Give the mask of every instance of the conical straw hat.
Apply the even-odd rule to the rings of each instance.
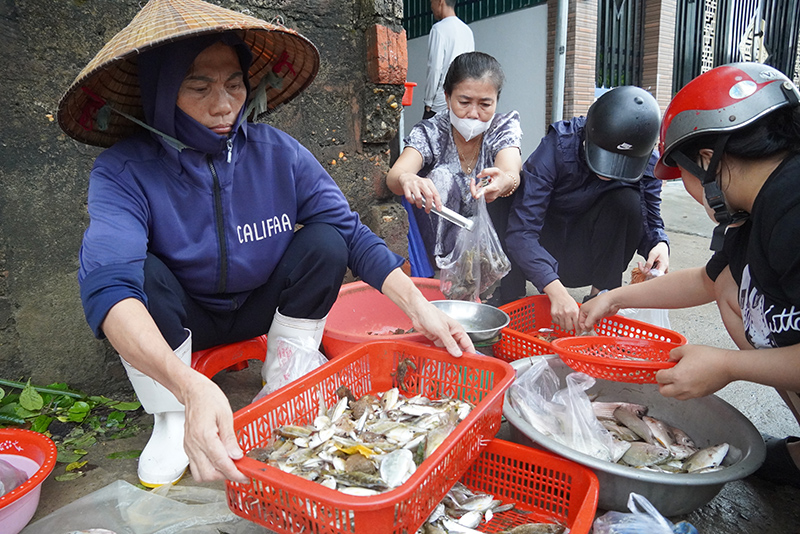
[[[319,53],[314,45],[296,31],[199,0],[150,0],[126,27],[111,39],[80,73],[60,100],[57,114],[59,124],[66,133],[77,140],[88,144],[107,147],[136,131],[139,127],[133,122],[117,113],[111,113],[106,130],[99,130],[96,118],[97,110],[107,103],[116,110],[144,120],[137,71],[137,55],[142,51],[184,38],[235,30],[252,51],[253,59],[249,72],[251,89],[255,90],[262,78],[276,69],[283,80],[279,89],[267,85],[267,101],[269,111],[295,97],[311,83],[319,69]]]

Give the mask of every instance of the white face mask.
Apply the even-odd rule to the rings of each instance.
[[[467,142],[485,132],[489,127],[494,116],[485,122],[477,119],[459,118],[452,110],[449,110],[450,118],[451,123]]]

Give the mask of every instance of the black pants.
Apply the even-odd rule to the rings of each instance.
[[[518,299],[524,297],[526,293],[526,282],[525,275],[509,253],[506,244],[506,237],[508,218],[512,202],[516,194],[508,197],[498,197],[492,202],[487,204],[487,210],[489,214],[503,250],[508,258],[511,266],[509,273],[501,280],[499,288],[495,292],[500,294],[497,300],[501,305]]]
[[[172,348],[177,348],[186,338],[184,327],[192,330],[193,351],[252,338],[268,332],[276,309],[286,316],[297,318],[319,319],[326,316],[336,299],[347,268],[348,253],[345,241],[333,227],[325,224],[311,224],[299,230],[267,282],[253,291],[241,305],[230,311],[207,310],[188,295],[173,274],[160,259],[149,253],[146,260],[144,289],[148,299],[148,309],[160,331]]]
[[[587,212],[571,220],[567,228],[557,228],[545,220],[540,239],[542,246],[557,260],[559,279],[565,287],[580,287],[590,285],[600,290],[620,287],[623,273],[632,259],[642,237],[642,206],[638,190],[630,187],[622,187],[608,192],[601,196]]]

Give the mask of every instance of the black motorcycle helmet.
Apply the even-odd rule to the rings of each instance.
[[[585,127],[585,154],[588,167],[599,176],[631,183],[639,181],[644,173],[658,138],[661,112],[655,98],[648,92],[636,86],[620,86],[606,92],[593,103],[588,112]]]

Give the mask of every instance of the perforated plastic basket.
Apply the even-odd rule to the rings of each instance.
[[[565,331],[553,323],[550,311],[550,300],[546,295],[535,295],[512,302],[499,308],[510,316],[510,324],[502,331],[501,340],[492,348],[494,356],[509,362],[537,355],[554,354],[552,343],[538,336],[542,329],[548,329],[546,335],[556,338],[575,337],[575,331]],[[595,326],[595,332],[601,336],[624,337],[664,341],[681,345],[687,342],[686,338],[678,332],[640,321],[615,315],[604,319]]]
[[[329,407],[339,400],[335,390],[344,385],[348,387],[356,398],[369,393],[375,394],[397,387],[406,396],[422,395],[432,399],[453,398],[471,402],[475,407],[406,483],[391,491],[368,497],[350,496],[246,457],[237,462],[237,467],[252,480],[247,484],[226,482],[228,503],[234,513],[280,533],[354,533],[409,534],[415,532],[447,492],[478,456],[488,440],[495,436],[501,424],[503,394],[513,381],[515,374],[511,366],[497,359],[466,354],[459,358],[452,357],[445,350],[410,342],[376,342],[360,345],[260,401],[237,412],[233,419],[240,446],[247,452],[268,442],[274,429],[286,424],[309,425],[319,413],[320,399]],[[412,360],[400,384],[396,372],[399,363],[407,359]]]
[[[485,533],[499,533],[514,527],[533,522],[544,522],[559,523],[568,527],[570,534],[588,534],[591,529],[598,503],[599,485],[597,477],[589,468],[546,451],[535,449],[495,438],[483,451],[460,481],[474,491],[491,494],[505,503],[515,503],[514,510],[495,515],[489,523],[482,523],[477,529]]]
[[[555,352],[570,368],[597,378],[619,382],[642,383],[656,383],[655,377],[656,371],[674,366],[676,362],[669,362],[669,352],[679,344],[651,339],[641,339],[599,336],[581,336],[554,340],[552,346]]]

